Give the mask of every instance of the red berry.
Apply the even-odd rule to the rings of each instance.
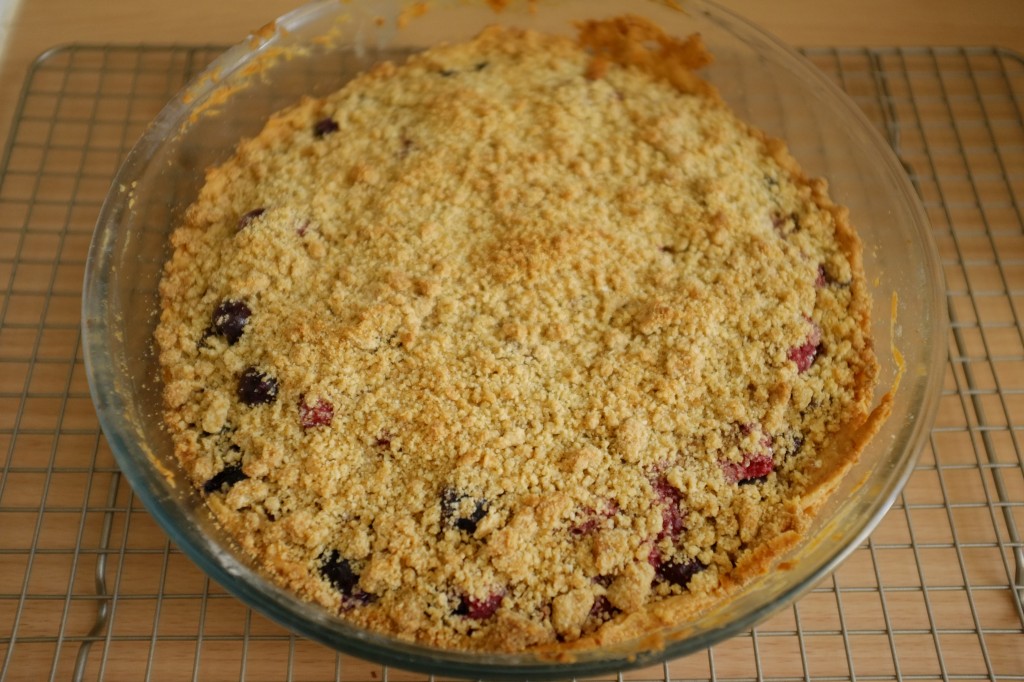
[[[774,467],[773,461],[770,455],[759,454],[745,456],[741,463],[725,462],[722,466],[727,481],[731,483],[741,483],[762,478],[772,472]]]
[[[467,596],[462,597],[458,606],[455,611],[455,614],[477,620],[484,620],[492,616],[499,609],[504,597],[504,592],[494,592],[482,600]]]
[[[799,346],[791,348],[788,353],[788,358],[796,364],[799,374],[807,371],[813,364],[821,348],[821,329],[817,324],[809,320],[811,328],[804,343]]]
[[[663,527],[657,537],[658,541],[666,537],[677,538],[685,528],[682,512],[680,506],[682,499],[682,493],[668,482],[666,477],[662,476],[652,482],[652,487],[655,493],[658,504],[662,507]]]
[[[758,442],[759,450],[755,452],[744,453],[741,463],[729,462],[722,462],[721,464],[726,480],[731,483],[753,482],[766,476],[774,470],[772,439],[763,430],[761,426],[744,424],[739,427],[743,434],[749,434],[755,431],[761,434]]]
[[[298,408],[300,425],[305,429],[321,426],[327,426],[331,424],[334,413],[334,408],[332,404],[324,399],[318,399],[316,403],[311,406],[306,403],[304,396],[300,396]]]
[[[570,528],[570,532],[574,535],[583,535],[595,532],[602,524],[603,520],[615,516],[618,512],[618,506],[614,500],[607,500],[601,510],[597,510],[588,507],[583,509],[583,520]]]
[[[825,271],[824,266],[819,264],[817,268],[817,273],[815,283],[816,288],[822,288],[827,285],[829,279]]]

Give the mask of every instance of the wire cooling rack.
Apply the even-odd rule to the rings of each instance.
[[[97,425],[84,377],[78,324],[84,261],[95,218],[120,158],[177,88],[222,50],[214,47],[72,47],[49,51],[28,72],[0,171],[0,680],[419,680],[425,677],[352,659],[293,636],[250,611],[210,581],[169,543],[123,481]],[[1024,560],[1020,535],[1024,522],[1024,324],[1024,62],[1016,55],[993,49],[810,50],[807,55],[855,99],[904,160],[930,217],[946,275],[952,329],[940,413],[922,458],[903,494],[872,536],[837,570],[799,601],[749,632],[687,658],[618,676],[629,680],[1024,680]]]

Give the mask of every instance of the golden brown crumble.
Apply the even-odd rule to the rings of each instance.
[[[496,27],[469,43],[431,49],[399,67],[384,63],[323,100],[308,99],[277,115],[231,159],[214,170],[172,240],[174,252],[166,268],[157,338],[165,382],[166,422],[182,464],[222,525],[273,579],[359,625],[434,646],[483,649],[583,647],[639,635],[690,615],[764,568],[798,537],[819,500],[856,456],[857,447],[842,448],[867,418],[877,368],[868,336],[868,302],[856,236],[820,181],[807,180],[780,143],[741,123],[691,70],[708,61],[698,39],[671,42],[637,19],[581,26],[582,43]]]

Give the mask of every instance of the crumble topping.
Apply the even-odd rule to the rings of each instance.
[[[821,181],[807,179],[780,144],[738,120],[692,69],[708,61],[698,39],[660,42],[661,61],[627,44],[661,34],[636,19],[584,25],[580,41],[494,27],[466,44],[436,47],[399,66],[384,63],[323,100],[307,99],[275,116],[226,163],[209,171],[201,193],[172,237],[174,251],[161,286],[162,316],[156,335],[165,382],[165,419],[181,463],[223,527],[271,578],[358,625],[430,645],[491,651],[595,646],[684,620],[766,566],[799,537],[821,496],[858,455],[850,436],[867,421],[877,367],[867,333],[869,309],[857,238]]]

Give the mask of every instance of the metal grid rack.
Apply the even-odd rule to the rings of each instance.
[[[0,680],[418,680],[426,677],[351,659],[290,635],[247,609],[200,573],[158,529],[121,477],[97,425],[84,377],[78,323],[84,261],[95,218],[117,164],[148,121],[182,84],[222,50],[215,47],[73,46],[44,53],[28,74],[0,170],[0,630]],[[905,491],[870,539],[800,601],[759,626],[706,652],[620,676],[632,680],[884,680],[979,679],[1024,680],[1024,558],[1019,529],[1024,525],[1024,222],[1024,60],[995,49],[808,50],[807,55],[853,97],[903,158],[929,213],[948,283],[947,301],[953,325],[940,412],[927,447]]]

